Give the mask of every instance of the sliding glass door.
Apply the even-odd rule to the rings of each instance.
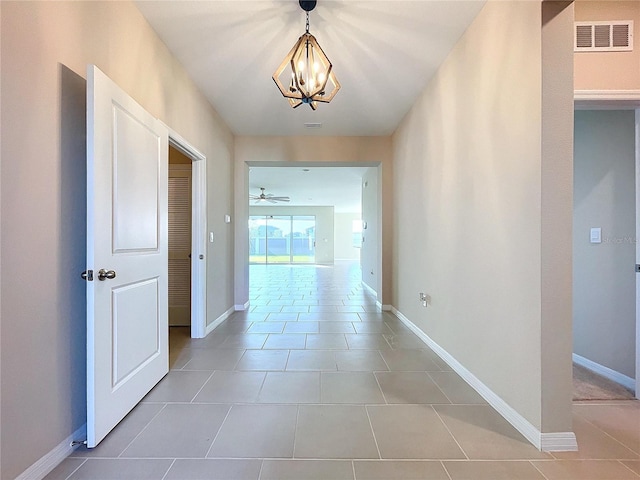
[[[259,264],[315,263],[315,216],[249,216],[249,241],[250,263]]]

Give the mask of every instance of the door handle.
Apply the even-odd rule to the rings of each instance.
[[[98,280],[103,281],[107,279],[112,279],[116,277],[116,272],[112,270],[100,269],[98,272]]]

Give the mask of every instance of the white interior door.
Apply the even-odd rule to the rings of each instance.
[[[153,117],[125,93],[95,66],[89,66],[87,77],[87,230],[87,268],[94,276],[87,284],[87,447],[95,447],[168,371],[168,306],[167,189],[168,133],[166,126]]]

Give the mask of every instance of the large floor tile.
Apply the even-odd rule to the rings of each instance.
[[[347,350],[347,345],[344,334],[340,333],[321,333],[319,334],[307,334],[306,349],[326,350]],[[337,322],[327,322],[333,325]],[[320,328],[322,331],[322,323]]]
[[[258,480],[262,463],[261,460],[229,459],[177,459],[171,467],[163,480]]]
[[[228,405],[182,404],[168,404],[149,424],[122,454],[123,457],[204,458],[213,440],[229,410]]]
[[[447,404],[451,403],[449,400],[426,372],[375,372],[377,378],[387,403],[392,404]]]
[[[82,465],[85,461],[85,459],[79,458],[71,458],[69,457],[65,459],[58,465],[48,474],[44,478],[43,480],[65,480]]]
[[[165,406],[161,404],[145,404],[143,403],[136,406],[107,436],[97,447],[91,449],[81,446],[71,453],[70,457],[118,457],[125,449],[161,411]]]
[[[319,333],[324,334],[347,333],[356,333],[352,322],[332,322],[319,322]],[[346,343],[345,346],[346,349]]]
[[[390,480],[394,479],[411,480],[450,480],[450,479],[440,461],[401,461],[379,460],[374,460],[370,461],[354,461],[354,467],[356,480]]]
[[[235,367],[236,370],[255,371],[280,371],[285,369],[289,355],[289,350],[246,350],[242,357]]]
[[[368,372],[383,371],[387,371],[388,368],[379,351],[377,350],[349,350],[347,351],[339,351],[335,352],[335,358],[338,370],[343,371],[364,371]]]
[[[386,339],[393,349],[415,349],[428,348],[426,344],[418,337],[414,333],[410,332],[411,333],[405,333],[395,334],[389,335],[385,334]]]
[[[640,460],[636,460],[638,461],[622,461],[623,464],[628,468],[634,472],[640,477]]]
[[[453,404],[484,404],[488,403],[455,372],[429,372],[429,376],[434,380],[437,385],[444,393]]]
[[[296,404],[301,403],[320,403],[320,372],[268,372],[258,399],[259,403],[274,403],[287,404],[292,403]]]
[[[627,402],[615,402],[596,405],[582,404],[574,405],[573,410],[576,414],[599,428],[635,452],[640,454],[640,401],[629,401]]]
[[[365,407],[356,406],[316,405],[314,406],[300,406],[296,435],[295,454],[296,458],[326,458],[330,459],[379,458],[378,453]]]
[[[434,361],[435,354],[429,350],[420,350],[416,349],[408,350],[387,350],[380,351],[383,357],[388,366],[390,371],[441,371],[441,369]]]
[[[204,371],[184,371],[172,370],[144,397],[143,402],[190,402],[200,390],[211,375],[212,372]]]
[[[298,407],[285,405],[235,405],[231,410],[212,446],[207,456],[212,457],[239,458],[293,458],[294,440]]]
[[[337,369],[334,351],[314,350],[291,350],[289,357],[288,362],[286,367],[287,371],[334,371]]]
[[[371,406],[367,407],[381,456],[386,459],[465,459],[465,455],[431,406],[423,405],[387,405],[385,406]]]
[[[328,404],[385,404],[384,398],[374,375],[368,372],[323,372],[321,375],[321,402]]]
[[[89,459],[69,477],[69,480],[159,480],[163,479],[173,460],[169,459]]]
[[[319,333],[319,322],[293,322],[287,322],[284,329],[284,333]]]
[[[533,463],[544,475],[547,480],[638,480],[638,476],[621,463],[616,461],[570,460],[548,462],[540,461]]]
[[[436,405],[434,407],[461,447],[470,459],[493,459],[497,460],[518,459],[530,459],[551,458],[548,454],[542,453],[534,447],[500,415],[488,405]]]
[[[445,461],[444,465],[452,480],[545,480],[545,477],[535,468],[531,462],[525,461]]]
[[[267,459],[264,462],[260,478],[260,480],[353,480],[353,469],[350,461],[334,460],[271,460]]]
[[[263,347],[265,349],[305,349],[306,334],[270,334]]]
[[[184,367],[183,370],[206,370],[210,371],[217,370],[233,370],[245,351],[241,349],[223,349],[199,349],[194,352],[191,358]]]
[[[268,334],[233,334],[228,336],[220,346],[220,348],[231,349],[261,349],[267,339]]]
[[[592,459],[601,460],[605,459],[632,460],[636,460],[640,458],[638,454],[631,450],[596,426],[589,422],[581,416],[574,414],[573,421],[573,430],[576,435],[578,446],[578,452],[554,452],[553,456],[557,458],[566,460],[571,459]]]
[[[393,333],[392,331],[384,321],[365,321],[363,322],[356,322],[352,323],[356,333],[361,334],[389,334]]]
[[[349,349],[365,349],[370,350],[374,349],[381,350],[391,349],[383,334],[345,334],[346,339]]]
[[[216,371],[206,383],[193,401],[196,403],[252,403],[256,401],[265,377],[265,372],[229,371]]]
[[[263,322],[257,323],[259,322],[254,323],[247,331],[247,333],[282,333],[284,328],[285,322],[277,322],[273,321],[271,322]]]

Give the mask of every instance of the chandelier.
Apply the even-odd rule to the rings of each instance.
[[[317,102],[329,103],[340,89],[340,85],[334,74],[332,65],[314,36],[309,33],[309,12],[315,8],[317,1],[313,0],[307,1],[299,0],[300,7],[306,11],[306,31],[299,39],[273,75],[273,79],[283,96],[287,98],[294,109],[303,104],[308,104],[314,111],[317,107]]]

